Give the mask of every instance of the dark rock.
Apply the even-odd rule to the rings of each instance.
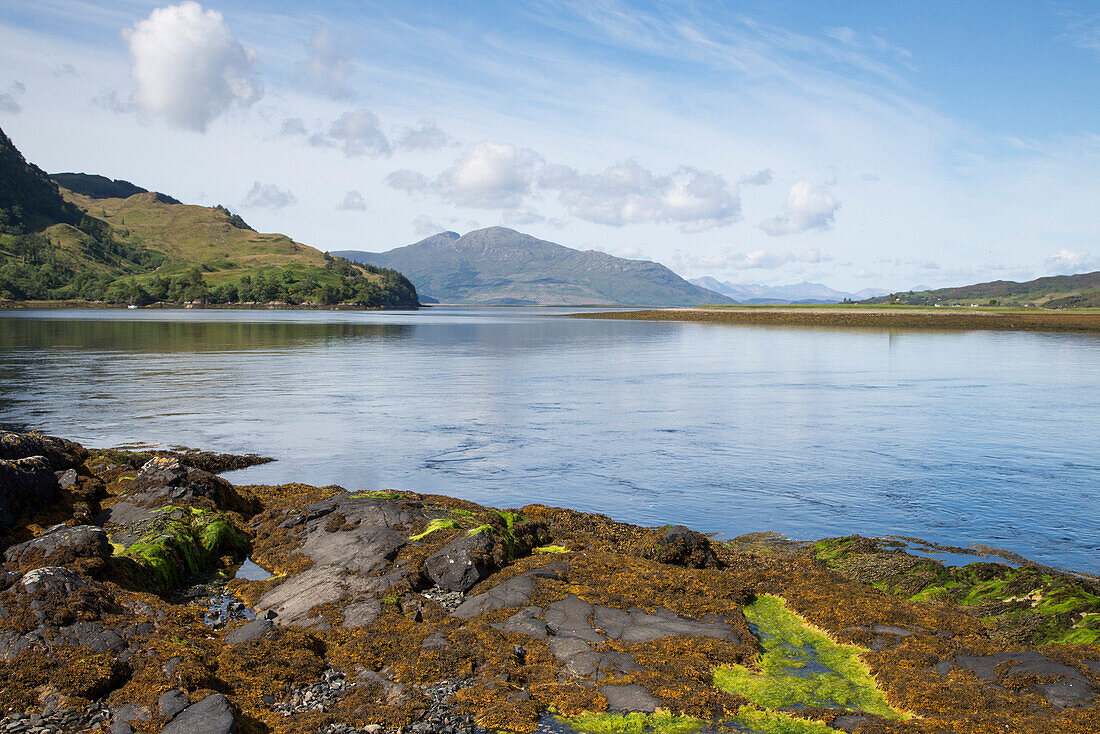
[[[651,713],[661,706],[661,702],[655,698],[639,685],[608,685],[600,687],[599,691],[608,700],[608,710],[612,712],[636,712]]]
[[[86,525],[71,527],[56,525],[34,539],[9,547],[4,554],[5,561],[24,569],[36,567],[65,565],[79,559],[106,558],[109,553],[109,541],[106,533],[102,528]]]
[[[499,541],[490,531],[471,534],[463,534],[451,541],[448,545],[426,560],[424,567],[426,574],[439,586],[448,590],[465,592],[487,577],[494,570],[493,555]]]
[[[534,579],[528,575],[521,575],[508,580],[496,586],[485,593],[468,598],[454,610],[453,614],[458,617],[466,619],[496,609],[522,606],[528,602],[533,594],[535,583]]]
[[[158,708],[161,715],[168,719],[172,719],[191,704],[185,692],[179,689],[172,689],[161,695],[158,700]]]
[[[149,721],[152,717],[150,710],[145,706],[134,703],[129,703],[115,709],[112,716],[113,720],[122,722],[145,721]]]
[[[67,594],[86,587],[86,582],[72,570],[62,567],[43,567],[28,572],[22,577],[21,582],[26,591],[33,596],[37,596],[52,592]]]
[[[200,731],[204,734],[233,734],[237,729],[230,704],[223,694],[213,694],[189,706],[180,713],[166,726],[162,730],[161,734],[196,734]]]
[[[181,662],[181,657],[173,657],[166,661],[162,667],[162,671],[166,677],[171,678],[174,676],[176,670]]]
[[[652,547],[644,548],[642,555],[653,560],[671,565],[694,568],[717,568],[723,565],[715,553],[710,540],[707,536],[683,526],[674,526],[666,530],[662,538]]]
[[[134,730],[129,723],[122,721],[114,721],[111,725],[109,730],[111,734],[134,734]]]
[[[238,644],[256,639],[274,629],[274,625],[271,621],[264,619],[256,619],[237,627],[226,633],[223,639],[228,644]]]
[[[48,460],[40,455],[11,460],[0,459],[0,529],[10,528],[18,517],[26,513],[32,514],[45,510],[59,499],[57,478]]]
[[[0,460],[17,460],[29,457],[43,457],[54,471],[63,471],[78,468],[88,456],[87,451],[77,443],[33,432],[29,433],[20,433],[0,431]]]
[[[871,720],[866,717],[853,714],[844,714],[834,719],[831,724],[832,727],[839,730],[853,732],[861,725]]]
[[[78,475],[75,469],[68,469],[64,471],[56,473],[58,485],[61,489],[70,489],[77,485]]]

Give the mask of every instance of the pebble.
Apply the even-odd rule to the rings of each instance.
[[[109,718],[110,710],[101,702],[84,707],[77,707],[52,709],[48,707],[41,713],[16,713],[0,718],[0,731],[4,734],[60,734],[64,732],[84,731],[91,730]]]

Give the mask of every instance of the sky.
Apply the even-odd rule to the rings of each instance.
[[[810,281],[853,292],[867,287],[898,290],[1099,270],[1100,256],[1100,5],[1066,0],[872,1],[622,2],[618,0],[357,2],[74,0],[6,0],[0,6],[0,125],[29,160],[50,172],[79,171],[121,178],[190,203],[227,205],[260,231],[278,231],[323,250],[387,250],[441,231],[504,225],[575,248],[660,261],[683,276],[772,285]]]

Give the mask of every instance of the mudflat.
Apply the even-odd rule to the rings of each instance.
[[[577,318],[665,321],[683,321],[709,323],[790,325],[852,327],[877,327],[937,330],[988,330],[1021,331],[1100,332],[1100,310],[1056,311],[1037,309],[870,307],[809,307],[791,306],[765,307],[747,306],[742,307],[680,308],[574,314]]]

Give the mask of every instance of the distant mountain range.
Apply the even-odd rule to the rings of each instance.
[[[1024,282],[1005,281],[1001,280],[959,287],[902,292],[869,299],[869,303],[895,302],[910,305],[973,305],[1036,306],[1054,308],[1100,307],[1100,271],[1090,273],[1044,277]]]
[[[502,227],[491,227],[461,235],[447,230],[416,243],[380,253],[349,250],[331,253],[356,262],[398,270],[412,280],[423,302],[500,305],[582,305],[603,304],[665,306],[686,306],[733,303],[732,299],[686,281],[661,264],[649,261],[623,259],[598,251],[580,251]]]
[[[709,276],[689,280],[693,284],[724,295],[742,304],[842,303],[845,299],[856,301],[889,294],[888,290],[869,288],[852,293],[838,291],[819,283],[805,282],[780,286],[767,286],[755,284],[738,284],[722,281]]]

